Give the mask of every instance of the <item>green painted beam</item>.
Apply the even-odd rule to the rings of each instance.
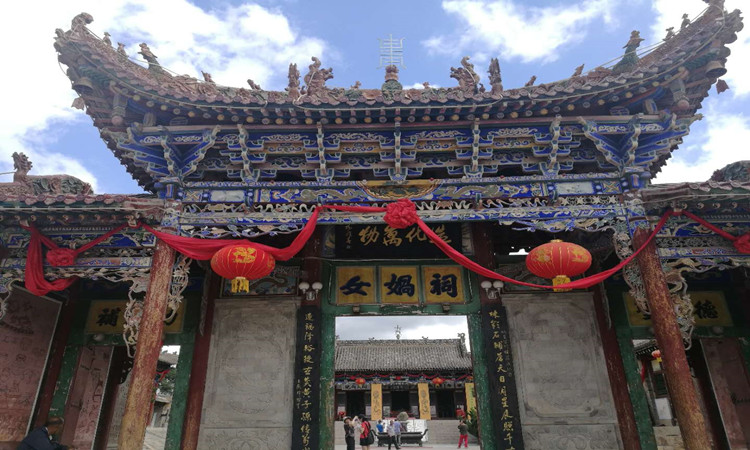
[[[78,361],[80,351],[79,350],[85,339],[84,329],[90,304],[90,301],[78,301],[74,313],[73,322],[63,355],[63,359],[61,369],[56,384],[50,409],[49,416],[61,416],[63,415]]]
[[[642,450],[657,450],[657,445],[651,420],[646,392],[642,385],[633,343],[633,330],[629,324],[623,298],[624,291],[605,285],[609,301],[610,313],[614,324],[625,373],[629,394],[633,408],[637,429]],[[646,339],[654,338],[651,336]]]
[[[320,378],[320,408],[319,429],[320,437],[319,441],[320,449],[333,449],[335,446],[335,405],[334,370],[335,348],[335,315],[326,310],[324,305],[321,321],[322,328],[321,333]]]
[[[490,388],[488,376],[486,356],[487,352],[483,344],[481,325],[481,317],[479,312],[475,312],[467,316],[467,317],[473,364],[473,373],[477,400],[477,404],[479,420],[479,430],[481,441],[481,446],[483,450],[494,450],[498,449],[493,430],[494,422],[492,416],[492,411],[490,403]]]
[[[190,376],[194,351],[194,343],[197,329],[200,318],[200,298],[192,294],[184,299],[186,314],[181,334],[174,336],[179,339],[180,351],[176,371],[177,369],[165,444],[165,450],[180,450],[182,431],[186,409]]]

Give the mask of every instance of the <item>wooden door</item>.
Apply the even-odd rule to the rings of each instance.
[[[719,408],[724,431],[731,450],[746,450],[750,448],[750,378],[742,356],[740,344],[736,338],[726,338],[724,339],[702,339],[701,341],[713,391]]]

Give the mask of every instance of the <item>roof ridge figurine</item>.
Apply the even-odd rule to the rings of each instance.
[[[469,62],[470,56],[464,56],[461,60],[462,67],[458,68],[452,67],[450,69],[450,78],[453,78],[457,80],[459,84],[459,91],[463,92],[464,96],[469,97],[473,97],[478,91],[479,76],[474,69],[474,65]]]
[[[93,194],[92,188],[90,184],[70,175],[61,174],[57,175],[32,176],[28,175],[33,165],[27,156],[21,152],[14,152],[12,156],[14,163],[15,172],[11,183],[0,183],[0,187],[4,193],[14,195],[27,195],[32,196],[46,194],[62,194],[85,195]]]
[[[644,39],[640,37],[640,32],[637,30],[632,30],[629,40],[623,48],[625,49],[625,53],[621,59],[613,68],[613,73],[617,74],[630,71],[638,64],[639,58],[636,51],[640,44]]]
[[[496,96],[500,94],[503,90],[501,71],[498,58],[491,58],[488,70],[489,80],[491,87],[491,95]]]

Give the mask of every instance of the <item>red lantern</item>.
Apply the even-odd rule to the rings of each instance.
[[[365,379],[360,377],[355,380],[355,383],[360,386],[364,386],[362,385],[366,384],[366,380]]]
[[[242,292],[246,293],[249,292],[249,280],[262,278],[270,274],[273,270],[275,266],[275,260],[272,255],[265,251],[251,246],[247,244],[239,244],[225,247],[215,253],[211,260],[211,266],[214,272],[225,278],[232,280],[231,289],[232,293]]]
[[[654,359],[658,362],[661,363],[662,361],[661,352],[658,348],[657,350],[654,350],[651,354]]]
[[[432,381],[434,385],[438,386],[444,383],[445,380],[443,378],[439,377],[435,377]]]
[[[527,267],[531,272],[539,277],[551,279],[554,286],[570,282],[570,277],[582,274],[591,266],[592,258],[590,253],[584,248],[576,244],[565,242],[555,239],[548,243],[539,246],[530,251],[526,258],[526,263]],[[555,289],[555,291],[564,291],[568,289]]]

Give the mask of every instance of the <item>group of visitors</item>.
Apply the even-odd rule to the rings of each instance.
[[[374,444],[377,438],[377,434],[369,422],[364,415],[360,415],[353,418],[346,416],[344,420],[345,441],[347,446],[347,450],[355,450],[356,435],[358,436],[360,445],[363,450],[370,450],[370,446]],[[393,446],[398,450],[401,446],[401,440],[402,426],[400,421],[391,419],[378,420],[376,427],[377,433],[386,433],[388,437],[388,450]],[[465,420],[461,419],[458,426],[459,434],[458,449],[463,444],[465,448],[468,448],[468,426]]]
[[[347,450],[355,450],[355,436],[359,436],[359,442],[362,450],[370,450],[370,446],[374,444],[377,438],[377,433],[386,433],[388,436],[388,449],[395,445],[395,449],[400,449],[400,440],[402,427],[400,422],[395,420],[378,420],[375,431],[364,415],[352,418],[348,417],[344,418],[345,441],[347,446]]]

